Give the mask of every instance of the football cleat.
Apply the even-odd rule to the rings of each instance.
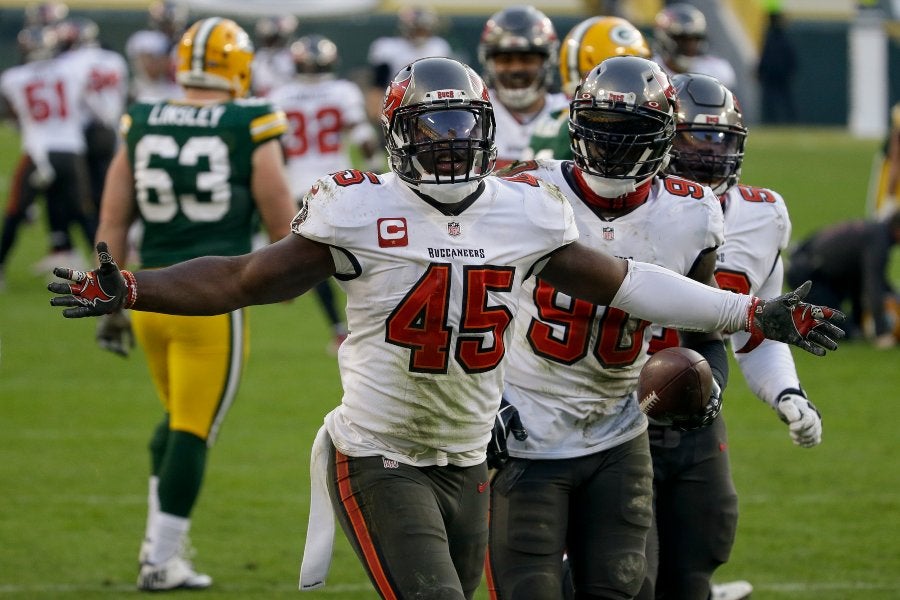
[[[195,572],[192,563],[183,557],[176,555],[164,563],[157,565],[146,563],[141,566],[137,584],[138,589],[142,591],[159,591],[177,589],[204,589],[212,586],[212,579],[209,575]]]
[[[734,581],[721,584],[713,584],[711,587],[711,600],[744,600],[749,599],[754,587],[748,581]]]

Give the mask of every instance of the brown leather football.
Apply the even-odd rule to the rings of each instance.
[[[696,351],[682,347],[669,347],[657,352],[650,357],[640,372],[637,392],[641,410],[650,417],[665,424],[703,412],[712,392],[713,384],[710,366],[704,357]]]

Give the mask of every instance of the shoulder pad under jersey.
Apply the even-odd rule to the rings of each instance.
[[[317,180],[305,194],[302,201],[307,210],[315,210],[321,219],[334,227],[360,227],[372,222],[380,213],[372,206],[378,204],[381,193],[396,193],[396,190],[385,191],[383,178],[374,173],[351,169],[330,174]]]

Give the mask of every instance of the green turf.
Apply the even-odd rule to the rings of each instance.
[[[126,361],[96,349],[91,321],[65,321],[49,305],[43,280],[30,274],[30,265],[42,257],[46,237],[40,222],[27,228],[8,268],[6,292],[0,294],[0,596],[27,598],[111,598],[133,593],[137,551],[144,524],[148,436],[160,414],[140,351]],[[889,599],[900,595],[900,476],[895,406],[900,391],[899,350],[879,353],[862,344],[848,344],[823,360],[796,353],[803,381],[824,415],[824,444],[812,450],[795,448],[772,411],[749,395],[736,369],[726,401],[734,475],[740,496],[741,520],[731,562],[721,569],[716,579],[746,578],[756,585],[755,599]],[[292,303],[251,309],[251,356],[240,393],[211,458],[192,533],[198,566],[215,576],[216,584],[203,598],[294,597],[306,522],[309,446],[323,415],[340,400],[336,364],[324,351],[329,333],[312,298],[301,298]],[[851,140],[840,131],[752,131],[744,180],[779,190],[787,198],[797,235],[838,219],[862,215],[869,167],[877,143]],[[306,596],[354,600],[375,597],[341,533],[328,587]],[[17,153],[14,133],[2,128],[0,140],[0,190],[4,188]]]

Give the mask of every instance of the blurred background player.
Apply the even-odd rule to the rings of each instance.
[[[69,13],[69,8],[65,3],[56,1],[48,1],[35,4],[31,4],[25,7],[25,26],[53,26],[65,19]]]
[[[892,106],[890,117],[890,126],[887,137],[874,159],[867,201],[867,209],[869,213],[877,218],[887,218],[899,208],[898,201],[900,194],[900,101]]]
[[[542,12],[531,6],[514,6],[495,13],[489,18],[483,29],[478,50],[484,78],[488,85],[497,125],[497,166],[501,168],[525,157],[531,135],[537,123],[552,112],[567,107],[568,101],[563,94],[549,92],[557,66],[559,40],[551,20]]]
[[[252,68],[252,78],[251,91],[254,96],[266,97],[272,89],[292,80],[296,71],[289,47],[291,39],[298,27],[298,19],[292,15],[262,17],[257,20],[254,27],[255,39],[255,52]]]
[[[575,25],[566,36],[560,47],[559,68],[562,92],[571,100],[577,87],[588,72],[608,57],[628,55],[650,58],[651,51],[641,32],[627,20],[618,17],[600,16],[587,19]],[[571,144],[568,128],[569,110],[567,106],[550,113],[538,120],[531,136],[525,158],[553,158],[564,160],[572,160]]]
[[[837,306],[849,304],[847,331],[848,337],[869,337],[877,348],[884,349],[893,347],[898,343],[893,331],[897,296],[888,277],[891,252],[900,240],[900,209],[882,220],[860,219],[837,223],[819,230],[800,242],[790,255],[787,277],[788,284],[801,279],[810,279],[815,289],[815,298],[827,298]]]
[[[798,54],[785,26],[783,13],[776,9],[771,11],[768,16],[769,20],[756,70],[756,74],[760,85],[761,119],[762,124],[782,124],[796,122],[797,113],[793,87],[798,68]]]
[[[689,72],[705,74],[717,79],[730,89],[735,85],[736,75],[733,66],[725,59],[708,53],[707,24],[705,16],[698,8],[686,3],[674,3],[668,5],[655,15],[653,30],[654,61],[661,65],[670,75]]]
[[[138,219],[145,225],[139,254],[144,268],[161,267],[203,255],[233,256],[249,252],[260,218],[273,241],[287,235],[295,209],[286,179],[279,137],[287,130],[285,115],[263,99],[242,99],[249,91],[253,50],[248,34],[230,19],[210,18],[197,21],[184,35],[178,48],[177,82],[184,87],[184,99],[131,104],[120,128],[124,139],[110,167],[103,198],[98,236],[108,242],[110,255],[125,265],[128,250],[127,235],[131,224]],[[210,587],[212,578],[193,569],[187,537],[193,510],[201,489],[208,454],[236,395],[247,350],[248,327],[241,310],[212,317],[175,317],[152,313],[134,313],[134,334],[144,350],[152,380],[164,409],[164,418],[156,427],[150,443],[151,473],[149,480],[147,526],[139,557],[138,589],[147,591]],[[98,323],[97,340],[102,348],[127,357],[132,341],[129,319],[123,311],[107,315]]]
[[[331,40],[319,35],[306,35],[291,44],[289,51],[294,74],[288,82],[274,88],[269,95],[270,100],[285,111],[288,121],[288,132],[282,137],[292,195],[298,204],[316,180],[324,175],[353,168],[349,151],[351,146],[357,147],[369,171],[380,172],[384,166],[384,154],[366,114],[364,96],[358,86],[349,80],[336,78],[335,71],[339,61],[338,48]],[[335,352],[347,335],[345,319],[338,309],[330,278],[315,286],[315,291],[332,329],[333,338],[328,350]]]
[[[529,437],[508,440],[509,461],[493,479],[489,570],[499,598],[558,598],[563,586],[563,548],[567,551],[576,598],[633,598],[644,580],[646,537],[651,524],[653,474],[645,419],[635,398],[638,375],[647,358],[651,324],[620,310],[570,298],[538,278],[525,284],[519,294],[520,315],[527,320],[515,330],[506,372],[504,397],[518,412]],[[608,253],[653,263],[714,286],[715,249],[723,243],[723,222],[718,200],[710,189],[677,177],[659,178],[675,133],[676,92],[659,66],[643,57],[612,57],[590,70],[571,103],[570,127],[574,161],[536,161],[513,164],[508,173],[534,175],[559,187],[572,205],[582,243]],[[706,409],[691,425],[698,427],[716,415],[727,376],[727,358],[721,334],[694,334],[689,343],[712,364],[718,385]]]
[[[737,600],[748,597],[753,586],[743,580],[712,586],[710,580],[716,568],[728,561],[736,532],[738,513],[737,493],[731,477],[725,421],[721,415],[707,428],[686,432],[651,424],[650,436],[655,476],[655,527],[648,540],[649,569],[640,599],[671,597],[702,600],[711,596],[714,600]],[[739,184],[747,133],[739,104],[732,92],[716,79],[701,74],[680,74],[672,78],[679,100],[677,131],[667,172],[708,185],[718,194],[725,221],[725,242],[717,252],[716,279],[720,288],[770,298],[782,294],[784,268],[782,256],[791,235],[791,224],[784,200],[773,190]],[[806,398],[789,347],[783,344],[765,341],[751,353],[740,352],[749,338],[738,332],[730,336],[734,356],[749,387],[788,427],[789,436],[797,446],[812,447],[821,442],[822,425],[818,409]],[[654,346],[654,351],[679,340],[676,336]]]
[[[64,56],[71,56],[73,60],[87,62],[89,79],[85,95],[86,110],[84,127],[87,150],[87,159],[91,196],[96,211],[98,212],[107,170],[117,147],[116,126],[125,110],[128,97],[128,65],[123,56],[112,50],[102,47],[99,41],[99,27],[95,21],[82,17],[72,17],[64,20],[56,26],[60,49]]]
[[[397,12],[397,27],[399,35],[380,37],[374,40],[369,48],[367,59],[371,74],[371,85],[367,93],[367,111],[371,122],[379,124],[385,89],[396,74],[407,65],[418,59],[428,57],[451,57],[453,53],[449,43],[437,33],[440,22],[438,14],[432,9],[424,6],[405,6]]]
[[[26,217],[28,209],[40,193],[46,199],[50,254],[35,266],[35,271],[43,274],[47,264],[69,259],[84,266],[85,260],[74,246],[70,233],[70,225],[77,224],[89,244],[94,238],[97,216],[90,199],[84,130],[86,119],[85,95],[89,79],[89,65],[70,56],[57,56],[58,47],[55,26],[33,25],[20,31],[17,41],[23,64],[9,68],[0,75],[0,88],[8,117],[14,120],[18,127],[23,155],[11,179],[11,186],[0,242],[0,272],[14,244],[20,226]]]
[[[188,17],[188,9],[186,4],[159,0],[152,3],[148,10],[149,29],[140,30],[132,34],[126,42],[125,53],[130,63],[132,76],[130,94],[131,99],[139,101],[152,101],[162,99],[172,99],[181,97],[183,90],[175,81],[175,62],[174,49],[184,30]]]

